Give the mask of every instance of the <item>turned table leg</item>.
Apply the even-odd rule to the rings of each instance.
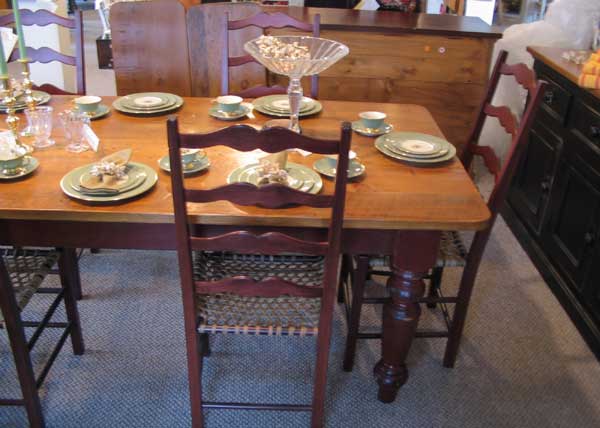
[[[408,378],[408,372],[405,362],[415,334],[420,314],[420,307],[417,300],[423,296],[425,291],[424,278],[435,263],[440,239],[440,233],[435,231],[397,231],[394,240],[394,247],[391,262],[392,275],[386,283],[392,299],[384,305],[383,316],[382,358],[375,366],[374,373],[379,385],[378,397],[380,401],[387,403],[394,401],[398,391]]]

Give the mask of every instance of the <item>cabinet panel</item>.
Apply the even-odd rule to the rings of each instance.
[[[548,227],[543,233],[543,240],[549,255],[563,273],[571,286],[580,292],[591,265],[591,256],[596,233],[598,213],[600,206],[600,187],[583,174],[586,169],[580,156],[576,156],[575,162],[564,162],[560,164],[551,203],[551,217]]]
[[[594,244],[595,249],[592,260],[592,269],[585,283],[584,296],[585,305],[589,308],[593,315],[598,320],[600,320],[600,244],[597,238]],[[600,217],[596,222],[600,224]]]
[[[550,78],[546,72],[542,71],[539,76],[539,78],[548,81],[548,86],[543,96],[542,104],[542,108],[550,114],[563,125],[566,119],[568,110],[573,96],[564,88],[562,84],[558,83],[561,79],[554,77]]]
[[[543,222],[546,215],[550,192],[552,188],[558,157],[562,148],[562,139],[545,125],[544,115],[540,114],[537,119],[537,125],[530,133],[528,145],[512,183],[512,188],[509,194],[509,202],[535,236],[540,236]]]

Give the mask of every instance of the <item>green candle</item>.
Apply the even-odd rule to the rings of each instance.
[[[7,62],[5,56],[3,44],[0,39],[0,76],[8,75]]]
[[[19,48],[20,58],[23,59],[27,58],[27,52],[24,37],[20,14],[19,9],[18,0],[13,0],[12,2],[15,25],[17,31],[18,39],[18,44]]]

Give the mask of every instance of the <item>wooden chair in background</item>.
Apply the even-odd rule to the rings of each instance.
[[[351,137],[350,123],[343,123],[340,141],[320,140],[303,136],[283,128],[271,128],[260,132],[241,124],[206,135],[180,133],[177,119],[169,119],[167,125],[177,241],[184,313],[192,420],[192,427],[203,427],[203,408],[312,411],[312,427],[322,427],[326,386],[326,376],[338,271],[347,175],[337,175],[334,195],[311,195],[280,184],[271,184],[259,187],[246,183],[237,183],[207,190],[188,189],[184,187],[180,155],[180,148],[204,148],[221,145],[242,151],[250,151],[258,148],[271,153],[292,148],[299,148],[322,154],[339,154],[339,170],[346,170]],[[312,404],[272,404],[204,402],[201,393],[202,360],[209,352],[208,333],[233,333],[255,335],[317,336],[317,356]],[[295,205],[303,205],[318,208],[332,208],[327,237],[317,240],[305,240],[278,232],[256,234],[247,230],[237,230],[214,237],[203,237],[201,225],[188,224],[188,203],[206,203],[225,200],[236,204],[274,209]]]
[[[471,297],[478,269],[495,220],[507,194],[511,180],[527,143],[529,131],[542,96],[546,82],[541,81],[537,82],[533,71],[523,64],[510,65],[506,64],[507,52],[501,51],[496,63],[480,110],[461,160],[466,169],[470,170],[474,156],[480,156],[485,166],[495,177],[495,185],[487,203],[492,215],[488,227],[476,233],[468,251],[463,244],[458,232],[443,232],[437,262],[430,275],[430,288],[427,296],[419,301],[434,309],[440,303],[447,331],[436,331],[416,332],[417,337],[443,337],[448,338],[444,359],[444,367],[454,367]],[[346,255],[343,260],[342,287],[340,298],[346,302],[348,319],[348,333],[343,366],[345,371],[352,371],[357,339],[382,337],[379,333],[368,334],[359,332],[362,303],[382,304],[389,298],[364,298],[364,292],[367,285],[384,287],[379,283],[368,279],[375,275],[389,276],[389,259],[361,254],[353,260]],[[528,93],[528,103],[520,124],[508,107],[491,105],[497,85],[501,76],[513,76],[516,80]],[[487,117],[497,118],[503,127],[512,137],[511,144],[503,166],[491,147],[477,145],[485,121]],[[444,267],[464,267],[457,295],[450,297],[443,297],[440,287]],[[455,304],[453,315],[448,309],[447,304]]]
[[[8,399],[0,399],[0,406],[25,406],[31,428],[40,428],[45,425],[38,391],[68,336],[70,335],[74,354],[81,355],[85,352],[75,295],[74,283],[78,281],[77,257],[74,250],[4,249],[0,248],[0,329],[6,329],[14,358],[16,370],[22,393],[22,398]],[[64,330],[37,378],[34,372],[30,354],[45,328],[56,328]],[[40,321],[24,321],[20,315],[36,293],[41,294],[56,294],[45,314]],[[60,288],[43,287],[42,283],[57,262],[58,264],[61,284]],[[56,322],[51,319],[62,300],[65,306],[67,322]],[[35,328],[29,339],[25,336],[25,328]]]
[[[238,20],[230,21],[228,12],[224,14],[225,18],[223,36],[224,41],[222,53],[221,94],[225,95],[229,94],[229,87],[230,81],[229,71],[230,67],[237,67],[245,64],[258,62],[249,54],[233,57],[229,57],[229,31],[233,31],[238,30],[252,26],[260,28],[264,30],[270,28],[291,28],[306,32],[311,32],[314,37],[319,37],[320,33],[320,14],[315,15],[312,25],[295,19],[283,13],[279,12],[271,14],[262,12],[251,17]],[[281,86],[268,86],[264,85],[244,89],[234,94],[243,97],[254,98],[266,95],[279,94],[285,94],[287,89]],[[311,98],[318,98],[318,74],[311,76]],[[265,71],[265,78],[267,78],[266,69]]]
[[[75,46],[75,56],[66,55],[48,47],[35,48],[27,47],[27,56],[33,62],[46,63],[56,61],[69,65],[74,66],[76,70],[76,86],[77,90],[75,94],[84,95],[86,91],[84,54],[83,26],[82,15],[81,10],[75,10],[73,19],[57,15],[45,10],[41,9],[34,12],[32,10],[20,10],[22,24],[25,26],[44,26],[53,24],[74,30]],[[50,84],[43,84],[40,86],[34,86],[38,89],[56,95],[71,95],[73,94]],[[8,14],[0,17],[0,27],[5,27],[14,24],[14,18],[13,14]],[[15,48],[9,59],[10,63],[19,59],[19,51]]]

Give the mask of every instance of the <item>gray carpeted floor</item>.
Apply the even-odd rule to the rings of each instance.
[[[336,312],[329,381],[327,420],[329,427],[564,427],[600,427],[600,367],[503,222],[497,223],[482,265],[460,358],[454,370],[442,368],[443,340],[418,340],[409,358],[410,378],[394,404],[379,404],[371,372],[380,352],[376,341],[360,342],[355,371],[349,374],[340,370],[345,330],[341,309]],[[45,413],[49,427],[183,427],[189,424],[189,414],[181,307],[176,258],[173,252],[103,251],[99,254],[86,254],[81,261],[85,298],[79,304],[88,352],[82,357],[73,356],[68,345],[58,358],[41,393]],[[313,339],[288,339],[227,336],[215,338],[205,373],[205,395],[211,399],[309,402],[314,343]],[[208,411],[207,427],[299,427],[308,425],[307,413]],[[0,393],[17,392],[6,336],[0,333]],[[22,408],[0,408],[0,427],[22,427],[27,425]],[[449,287],[456,281],[459,270],[449,270],[444,282]],[[424,324],[437,322],[437,316],[425,309]],[[39,357],[49,349],[50,337],[40,345]],[[376,325],[379,316],[371,311],[366,318]]]

